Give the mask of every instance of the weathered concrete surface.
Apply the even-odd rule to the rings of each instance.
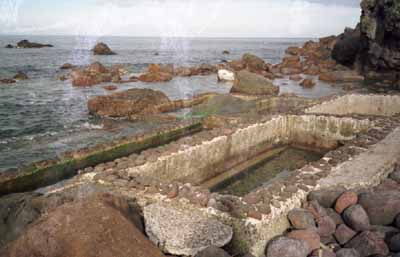
[[[388,116],[392,116],[400,113],[400,95],[360,95],[350,94],[335,99],[330,101],[325,102],[319,105],[317,105],[305,110],[306,113],[313,114],[320,114],[343,115],[359,114],[362,115]]]
[[[383,178],[387,177],[388,174],[392,172],[396,162],[400,159],[400,128],[398,128],[379,143],[373,146],[366,152],[359,154],[354,160],[344,163],[332,171],[332,174],[328,177],[320,181],[321,187],[325,188],[334,187],[340,185],[346,187],[347,189],[351,189],[370,186],[375,186],[379,184]]]
[[[199,211],[194,209],[190,210],[171,204],[154,204],[144,207],[144,218],[146,226],[146,231],[149,238],[165,252],[176,255],[193,256],[210,246],[222,247],[229,243],[232,238],[232,228],[222,223],[216,219],[207,217]]]
[[[231,167],[249,159],[270,148],[274,145],[296,144],[325,149],[336,148],[338,140],[349,140],[356,134],[366,129],[372,124],[367,120],[358,120],[350,118],[342,118],[308,115],[299,116],[293,115],[286,116],[277,116],[266,122],[254,124],[242,129],[239,129],[229,136],[222,136],[216,137],[209,141],[205,141],[198,145],[188,147],[183,151],[162,156],[153,162],[148,162],[140,166],[132,167],[127,170],[130,175],[139,174],[157,178],[167,182],[176,181],[186,182],[194,184],[199,184],[209,179],[218,175]]]

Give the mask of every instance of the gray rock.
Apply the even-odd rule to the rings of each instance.
[[[361,257],[357,250],[354,249],[344,248],[336,252],[336,257]]]
[[[384,240],[379,237],[376,233],[368,231],[365,231],[353,238],[350,242],[345,245],[346,248],[354,248],[360,253],[361,257],[365,257],[370,256],[375,254],[379,254],[385,256],[389,255],[389,251],[388,247],[384,241]]]
[[[316,226],[313,215],[308,211],[303,209],[293,209],[295,210],[291,210],[288,214],[288,218],[293,227],[297,229],[302,229],[315,228]]]
[[[342,218],[334,209],[330,208],[329,208],[327,209],[326,209],[328,216],[332,218],[336,224],[337,225],[344,224],[344,222]]]
[[[193,107],[192,113],[195,115],[224,115],[228,114],[247,113],[255,110],[256,106],[256,103],[252,101],[246,101],[228,94],[224,95],[219,95],[212,98],[203,103]]]
[[[312,201],[315,200],[319,202],[319,204],[326,208],[332,208],[336,201],[342,193],[346,191],[347,190],[343,187],[338,187],[338,188],[326,190],[325,189],[313,191],[308,195],[308,201]]]
[[[349,241],[358,233],[356,232],[344,224],[340,224],[336,230],[334,235],[337,241],[342,245],[346,244]]]
[[[336,227],[336,225],[334,221],[328,216],[324,216],[317,220],[317,230],[318,234],[322,237],[327,237],[335,233]]]
[[[236,93],[250,95],[277,95],[279,92],[279,87],[273,85],[272,81],[260,75],[244,70],[238,72],[235,79],[234,84],[231,90],[231,93]]]
[[[158,203],[144,207],[144,216],[146,231],[149,238],[165,252],[175,255],[180,255],[193,256],[210,246],[222,247],[231,241],[233,233],[232,228],[223,224],[215,219],[205,217],[200,213],[193,210],[184,209],[170,204]]]
[[[345,210],[343,214],[343,218],[346,224],[356,231],[364,231],[369,229],[370,227],[370,223],[369,218],[367,214],[361,205],[353,205]]]
[[[366,211],[370,219],[371,225],[389,225],[393,223],[396,217],[396,216],[400,214],[400,195],[399,191],[388,191],[384,192],[364,193],[359,196],[359,203]]]
[[[398,233],[400,233],[400,230],[394,227],[387,226],[373,225],[370,229],[371,232],[375,232],[379,237],[385,240],[389,239],[389,238]]]
[[[399,170],[393,172],[389,175],[389,179],[390,178],[398,183],[400,183],[400,168]]]
[[[393,236],[389,238],[391,239],[388,239],[388,243],[389,249],[393,252],[400,252],[400,233],[397,234]]]
[[[211,246],[198,253],[195,257],[230,257],[230,256],[227,252],[220,248],[213,246]]]
[[[308,244],[304,241],[298,240],[285,237],[279,237],[274,239],[268,244],[268,245],[266,249],[266,254],[265,252],[266,257],[306,257],[310,251]]]

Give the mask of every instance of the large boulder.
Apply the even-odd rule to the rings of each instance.
[[[308,196],[308,201],[316,201],[321,205],[326,208],[332,208],[336,201],[346,190],[344,187],[336,187],[338,188],[330,189],[324,189],[312,191]]]
[[[308,211],[303,209],[292,209],[288,214],[288,218],[292,226],[297,229],[311,229],[316,228],[316,224],[314,220],[314,217],[311,212]]]
[[[252,54],[248,53],[247,53],[242,56],[242,61],[247,69],[252,72],[263,71],[267,68],[266,64],[264,60]]]
[[[108,69],[99,62],[95,62],[84,68],[73,70],[70,74],[72,81],[73,86],[80,87],[84,87],[96,85],[101,83],[112,82],[116,83],[121,81],[120,75],[117,71]]]
[[[94,55],[115,55],[115,53],[110,49],[108,45],[102,42],[98,42],[92,50]]]
[[[211,246],[198,253],[195,257],[231,257],[227,252],[220,248],[213,246]]]
[[[169,98],[162,92],[150,89],[137,89],[133,88],[122,92],[118,92],[110,95],[101,96],[97,96],[93,98],[88,101],[88,108],[91,114],[102,116],[113,117],[127,117],[132,115],[147,114],[155,114],[160,113],[156,107],[156,106],[170,103]]]
[[[222,247],[231,241],[233,233],[232,228],[223,224],[217,220],[203,216],[202,214],[195,211],[186,209],[169,204],[158,203],[144,207],[144,216],[146,231],[149,238],[166,252],[175,255],[193,256],[211,246]]]
[[[231,90],[231,93],[236,93],[248,95],[277,95],[279,92],[279,87],[273,85],[272,81],[260,75],[244,70],[237,72],[234,84]]]
[[[343,214],[343,218],[346,224],[350,226],[353,229],[358,232],[362,231],[369,230],[370,226],[370,221],[368,216],[366,212],[361,205],[353,205],[345,210]]]
[[[375,255],[387,256],[389,254],[389,250],[388,247],[382,238],[379,237],[376,233],[368,231],[365,231],[355,237],[349,242],[345,245],[347,249],[348,248],[353,248],[359,252],[361,256],[362,257],[366,257],[370,256]]]
[[[269,242],[265,253],[266,257],[307,257],[310,252],[310,248],[307,242],[301,240],[284,237],[278,237]]]
[[[102,195],[77,202],[69,203],[63,205],[51,211],[36,222],[15,241],[6,247],[0,255],[12,257],[31,256],[51,257],[55,256],[64,257],[97,257],[120,256],[141,257],[145,256],[154,257],[160,257],[164,256],[156,246],[152,244],[138,228],[133,224],[129,218],[129,214],[126,209],[127,204],[125,200],[108,195]]]
[[[385,191],[383,192],[364,193],[359,196],[359,203],[366,211],[369,217],[370,221],[372,225],[389,225],[393,223],[396,217],[396,216],[400,214],[400,191]]]
[[[18,42],[16,46],[18,48],[40,48],[49,47],[53,47],[53,45],[49,44],[43,44],[31,42],[27,40],[22,40]]]

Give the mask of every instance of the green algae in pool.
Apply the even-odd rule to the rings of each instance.
[[[300,149],[298,148],[288,147],[283,151],[271,157],[266,159],[242,172],[238,175],[221,183],[212,189],[212,191],[216,191],[223,194],[227,194],[239,196],[243,196],[249,193],[255,189],[267,183],[277,177],[285,176],[290,172],[300,168],[311,162],[321,159],[323,155],[319,152]]]

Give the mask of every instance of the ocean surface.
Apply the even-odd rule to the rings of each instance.
[[[149,130],[161,125],[153,122],[137,122],[133,123],[121,120],[100,120],[89,115],[86,104],[89,98],[96,95],[111,94],[100,85],[88,88],[73,88],[70,81],[60,81],[56,78],[68,72],[59,70],[60,65],[68,62],[77,65],[86,65],[97,60],[106,65],[117,64],[125,64],[132,74],[143,72],[149,63],[172,63],[180,65],[194,66],[203,63],[219,63],[223,60],[239,59],[246,52],[253,53],[271,63],[279,63],[287,46],[303,44],[307,39],[226,39],[218,38],[208,39],[107,37],[103,38],[90,37],[30,36],[0,36],[0,78],[13,77],[18,70],[27,74],[30,79],[8,85],[0,83],[0,172],[25,165],[36,161],[54,158],[64,152],[109,141],[122,136]],[[140,82],[118,85],[118,91],[134,88],[150,88],[163,91],[172,99],[190,98],[194,94],[209,92],[227,93],[231,89],[229,84],[217,83],[216,75],[185,78],[174,78],[171,82],[146,84]],[[305,97],[318,97],[336,93],[341,89],[322,84],[312,89],[304,89],[287,79],[278,81],[282,92],[292,92]],[[23,39],[27,39],[33,42],[52,44],[54,48],[30,49],[7,49],[3,47],[8,44],[14,44]],[[97,41],[106,42],[117,55],[109,56],[93,56],[90,51]],[[222,55],[223,50],[231,51],[229,55]]]

